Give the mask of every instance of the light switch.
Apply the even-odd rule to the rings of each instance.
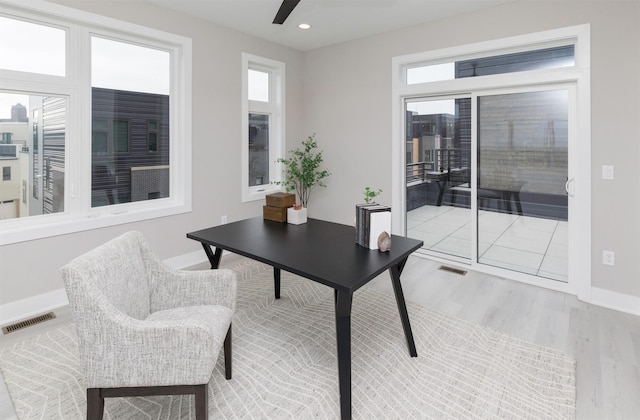
[[[610,165],[603,165],[602,168],[602,179],[609,180],[613,180],[614,178],[614,166]]]

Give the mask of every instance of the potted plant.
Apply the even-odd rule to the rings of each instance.
[[[375,202],[375,198],[383,192],[380,188],[376,190],[366,186],[363,194],[365,203],[356,205],[356,221],[355,225],[356,231],[356,243],[364,247],[371,249],[377,249],[383,252],[389,251],[391,246],[391,210],[388,206],[379,205]]]
[[[371,201],[375,199],[375,197],[376,197],[382,193],[382,192],[381,188],[376,191],[369,188],[371,187],[365,187],[364,196],[364,200],[366,204],[370,204],[375,203]]]
[[[302,141],[302,149],[298,148],[289,151],[289,158],[278,158],[276,162],[283,164],[283,181],[273,181],[274,184],[283,186],[287,192],[294,191],[298,196],[303,209],[307,207],[310,196],[315,187],[326,187],[323,180],[331,174],[327,169],[320,169],[323,162],[323,158],[322,151],[317,151],[317,145],[314,132],[307,140]]]

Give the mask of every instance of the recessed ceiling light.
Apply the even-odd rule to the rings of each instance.
[[[310,24],[302,23],[298,25],[298,29],[299,28],[304,30],[312,28]]]

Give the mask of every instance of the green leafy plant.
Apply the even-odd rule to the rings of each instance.
[[[273,184],[284,186],[287,192],[295,191],[298,196],[303,207],[307,207],[311,193],[315,187],[326,187],[323,180],[331,174],[327,169],[319,169],[323,162],[323,158],[322,151],[316,151],[317,145],[314,134],[301,143],[304,149],[297,148],[288,152],[290,155],[286,158],[279,158],[276,162],[283,164],[283,181],[273,181]]]
[[[375,198],[376,197],[382,193],[382,192],[381,188],[376,191],[373,190],[368,187],[365,187],[364,196],[365,203],[370,204]]]

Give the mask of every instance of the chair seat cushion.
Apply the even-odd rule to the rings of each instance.
[[[229,308],[225,306],[215,305],[200,305],[198,306],[190,306],[168,309],[155,312],[148,316],[145,321],[163,322],[170,321],[176,322],[185,321],[185,326],[192,325],[199,325],[204,326],[218,337],[221,343],[224,340],[234,312]]]

